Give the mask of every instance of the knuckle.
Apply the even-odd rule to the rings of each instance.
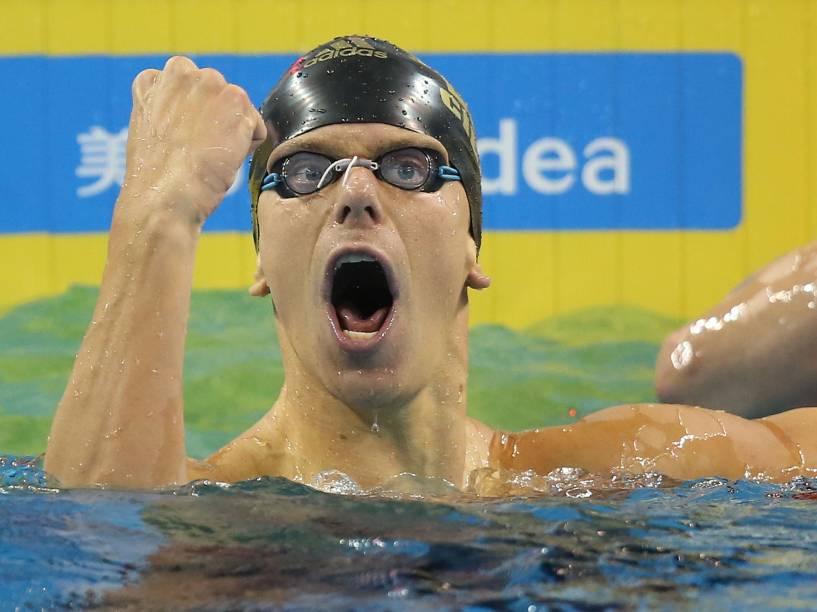
[[[239,101],[245,101],[249,104],[249,98],[246,92],[243,88],[238,85],[234,84],[228,84],[225,90],[226,95],[230,97],[232,100]]]
[[[156,77],[159,73],[159,71],[155,69],[146,69],[139,72],[134,79],[134,83],[142,84],[144,81],[149,83],[155,80]]]
[[[226,83],[225,79],[219,71],[212,68],[204,68],[199,70],[199,80],[205,85],[222,85]]]
[[[137,74],[133,82],[150,81],[154,81],[157,75],[158,75],[159,71],[155,69],[144,69]]]
[[[179,72],[183,73],[198,69],[193,61],[186,57],[176,55],[178,56],[173,56],[168,59],[165,65],[164,70],[168,72]]]
[[[255,128],[255,121],[253,117],[245,113],[240,115],[240,123],[243,130],[251,134]]]
[[[132,85],[132,91],[134,95],[142,93],[154,84],[159,71],[154,69],[145,69],[138,73],[134,79]]]

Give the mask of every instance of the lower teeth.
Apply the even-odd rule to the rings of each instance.
[[[347,335],[347,337],[354,339],[367,339],[371,338],[376,335],[377,332],[360,332],[349,330],[343,330],[343,333]]]

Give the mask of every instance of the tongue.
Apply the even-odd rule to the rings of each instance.
[[[367,318],[362,318],[359,312],[349,304],[342,304],[336,308],[339,321],[342,329],[357,332],[367,332],[369,333],[378,331],[384,322],[388,310],[385,306],[376,310]]]

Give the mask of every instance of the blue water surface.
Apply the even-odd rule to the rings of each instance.
[[[813,608],[817,590],[817,532],[812,515],[817,495],[817,481],[801,479],[785,485],[715,479],[670,483],[658,477],[597,480],[574,472],[551,478],[551,494],[531,494],[487,500],[437,489],[431,501],[381,491],[362,495],[334,495],[281,479],[263,478],[230,486],[203,482],[157,493],[51,489],[36,459],[0,456],[0,606],[41,609],[58,607],[212,609],[258,608],[423,609],[427,608],[510,609],[629,609],[664,607],[744,608]]]

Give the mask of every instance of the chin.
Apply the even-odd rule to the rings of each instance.
[[[324,364],[320,370],[324,385],[331,394],[349,406],[363,410],[387,409],[408,403],[414,397],[428,384],[426,368],[418,351],[411,349],[412,342],[400,343],[401,334],[396,333],[386,342],[378,346],[378,350],[362,355],[345,351],[329,344],[329,351],[324,353]],[[325,359],[328,353],[333,355],[328,364]],[[322,338],[333,342],[332,338]]]
[[[354,408],[367,411],[374,411],[380,409],[386,409],[407,403],[413,393],[406,393],[406,387],[392,371],[374,370],[347,370],[341,372],[330,388],[334,395],[345,404]]]

